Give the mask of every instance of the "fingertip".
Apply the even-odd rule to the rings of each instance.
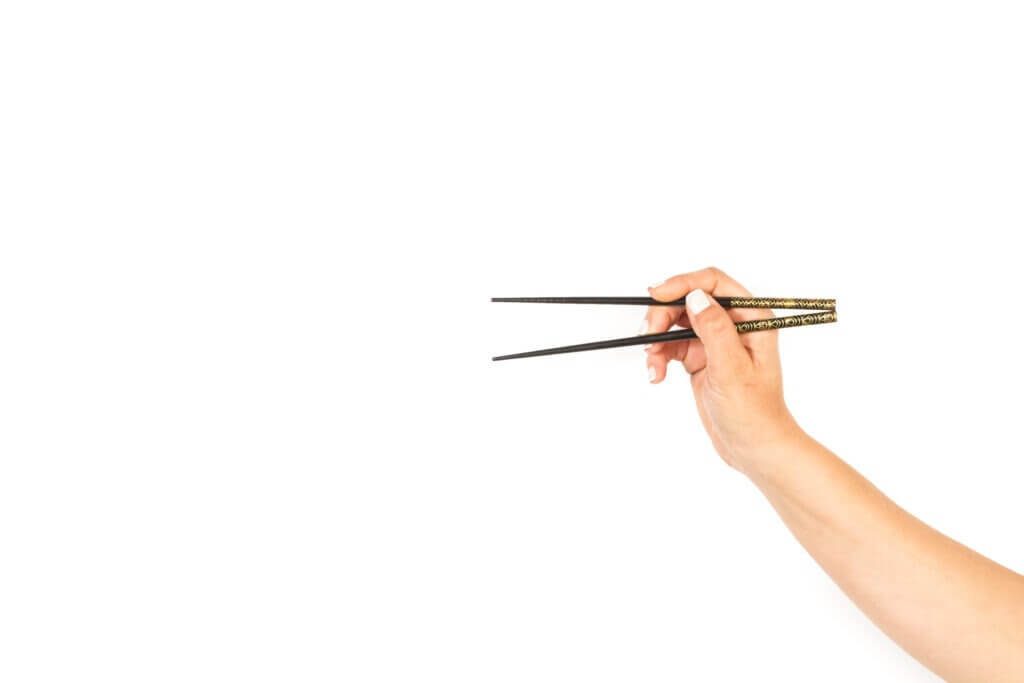
[[[673,323],[673,311],[667,307],[651,307],[648,312],[646,319],[649,323],[648,328],[648,334],[667,332]]]
[[[648,287],[648,292],[652,298],[658,301],[667,301],[675,298],[668,295],[662,290],[666,289],[662,286],[665,284],[664,282]]]
[[[689,281],[687,276],[683,275],[678,275],[667,279],[664,281],[648,288],[651,297],[661,302],[670,302],[681,298],[685,295],[689,288]]]
[[[665,378],[667,360],[659,355],[650,355],[647,361],[647,371],[649,383],[654,384],[660,383]]]

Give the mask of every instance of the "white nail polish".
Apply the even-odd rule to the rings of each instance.
[[[657,373],[654,367],[648,366],[648,376],[649,382],[654,382],[656,378]]]
[[[648,331],[649,327],[648,321],[645,319],[642,323],[640,327],[637,332],[637,335],[646,335]]]
[[[653,344],[647,344],[649,345],[645,345],[643,348],[644,351],[649,351],[653,346]]]
[[[686,295],[686,308],[688,313],[693,314],[698,314],[704,310],[710,305],[710,301],[706,293],[700,289],[695,289]]]

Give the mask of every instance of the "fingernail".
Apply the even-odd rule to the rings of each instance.
[[[700,289],[695,289],[686,295],[685,303],[688,312],[694,314],[698,314],[704,310],[710,305],[710,301],[706,293]]]
[[[654,367],[648,365],[648,376],[649,382],[654,382],[656,378],[657,373]]]
[[[645,345],[643,348],[644,351],[649,351],[653,346],[653,344],[647,344],[649,345]]]
[[[638,330],[637,335],[646,335],[648,331],[649,327],[648,321],[645,319]]]
[[[665,281],[663,280],[649,286],[648,289],[655,289],[661,286]]]

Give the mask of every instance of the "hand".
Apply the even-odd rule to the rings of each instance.
[[[771,317],[771,311],[764,309],[723,309],[712,296],[753,296],[745,288],[717,268],[707,268],[696,272],[678,275],[648,289],[652,297],[660,301],[671,301],[687,295],[687,307],[649,307],[645,320],[647,334],[665,332],[673,325],[694,328],[698,339],[647,346],[647,364],[651,383],[660,383],[665,377],[668,362],[679,360],[689,374],[700,418],[716,450],[727,464],[748,474],[771,450],[770,446],[778,444],[800,432],[784,401],[776,330],[759,331],[742,335],[737,333],[733,322]]]
[[[986,558],[934,530],[897,505],[840,458],[800,430],[784,403],[776,330],[737,334],[734,321],[771,317],[768,309],[724,309],[709,296],[751,296],[747,290],[716,268],[676,276],[650,289],[655,300],[672,301],[687,296],[685,307],[650,307],[645,320],[649,333],[665,332],[673,323],[694,328],[699,339],[651,346],[647,360],[652,382],[662,382],[668,361],[679,360],[688,371],[701,420],[719,454],[726,462],[750,477],[806,550],[869,617],[907,651],[947,681],[1024,681],[1024,577]]]

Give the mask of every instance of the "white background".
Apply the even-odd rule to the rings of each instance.
[[[1023,566],[1019,390],[1023,377],[1018,234],[1023,222],[1022,11],[1012,2],[265,2],[32,2],[4,2],[0,22],[0,671],[3,681],[927,681],[935,679],[872,627],[796,544],[755,489],[717,459],[698,423],[685,377],[676,367],[665,384],[650,387],[638,349],[491,364],[493,354],[633,334],[640,309],[490,305],[490,295],[644,295],[644,286],[675,273],[717,264],[761,296],[837,297],[840,324],[782,332],[788,402],[804,427],[928,523],[1019,571]]]

